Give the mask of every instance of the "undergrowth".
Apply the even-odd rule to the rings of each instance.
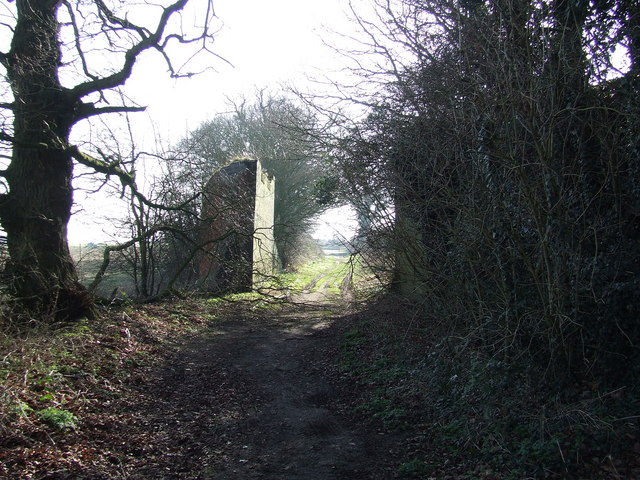
[[[340,368],[356,380],[362,389],[361,399],[353,411],[391,432],[401,429],[414,440],[406,449],[404,462],[398,466],[398,474],[405,477],[426,478],[456,474],[463,478],[491,478],[510,479],[535,478],[640,478],[640,440],[638,417],[640,398],[637,384],[630,383],[611,390],[603,390],[596,382],[580,379],[569,385],[561,385],[546,377],[531,359],[502,357],[474,347],[467,337],[458,336],[430,322],[427,315],[420,316],[409,306],[403,310],[398,299],[389,298],[360,313],[342,334]]]
[[[156,305],[132,306],[103,310],[95,320],[84,319],[72,324],[52,326],[34,321],[17,325],[0,339],[0,478],[15,479],[42,478],[55,472],[70,478],[82,478],[89,471],[98,478],[122,478],[122,464],[126,463],[126,453],[99,447],[117,430],[128,421],[130,413],[125,406],[136,386],[143,382],[151,368],[161,362],[176,349],[178,340],[196,333],[218,318],[217,307],[204,301],[189,300]]]

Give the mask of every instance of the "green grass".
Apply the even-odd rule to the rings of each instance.
[[[77,417],[69,411],[53,407],[50,407],[37,411],[36,414],[41,421],[47,425],[58,430],[75,429],[77,426]]]
[[[276,299],[268,293],[255,291],[251,292],[234,293],[206,299],[205,303],[212,306],[221,306],[225,304],[231,303],[246,304],[255,309],[274,309],[279,308],[279,302],[275,301]],[[207,314],[206,319],[211,322],[223,320],[214,314]]]
[[[279,283],[293,292],[298,293],[306,290],[313,291],[324,290],[331,294],[339,294],[342,281],[348,273],[349,266],[346,258],[327,257],[318,261],[313,261],[303,265],[295,272],[281,274],[278,278]]]
[[[13,405],[12,404],[11,410],[19,417],[27,417],[29,413],[33,411],[33,408],[28,405],[27,403],[23,402],[18,402],[17,404]]]

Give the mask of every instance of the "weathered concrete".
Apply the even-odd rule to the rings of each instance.
[[[203,222],[201,237],[207,244],[199,262],[199,277],[207,290],[241,292],[257,288],[267,278],[274,273],[276,252],[273,234],[275,180],[262,170],[260,162],[256,160],[241,160],[231,164],[214,174],[205,187],[204,191],[202,212]]]
[[[275,199],[275,179],[262,170],[260,162],[256,160],[255,200],[254,207],[253,263],[253,287],[255,288],[265,281],[265,277],[273,274],[277,259],[274,237],[274,221],[275,215],[274,211]]]

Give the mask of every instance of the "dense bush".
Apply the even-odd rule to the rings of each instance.
[[[395,285],[403,293],[428,303],[431,314],[448,320],[451,329],[472,336],[475,343],[503,360],[527,355],[555,380],[571,381],[579,373],[618,383],[638,360],[640,305],[635,296],[640,278],[637,207],[640,201],[638,182],[639,97],[637,15],[627,3],[554,2],[498,1],[445,2],[405,0],[379,3],[378,13],[385,21],[383,30],[361,19],[376,53],[386,58],[390,70],[377,72],[387,86],[375,95],[370,114],[341,140],[339,163],[344,173],[343,187],[354,197],[385,205],[389,224],[387,245],[393,245]],[[612,51],[628,46],[630,67],[622,72],[613,65]]]

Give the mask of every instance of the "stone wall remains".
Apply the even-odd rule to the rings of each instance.
[[[201,239],[205,246],[198,262],[199,278],[204,288],[209,291],[218,292],[242,292],[258,288],[275,270],[276,249],[273,234],[275,181],[263,170],[258,160],[241,160],[231,164],[214,174],[206,185],[203,194]]]

